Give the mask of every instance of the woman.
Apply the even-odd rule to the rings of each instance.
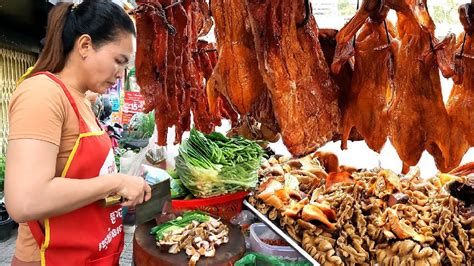
[[[133,206],[149,199],[151,195],[151,189],[142,178],[117,174],[109,137],[100,127],[85,96],[87,90],[101,94],[121,76],[134,51],[135,30],[132,21],[120,7],[107,0],[86,0],[77,6],[62,2],[52,9],[48,18],[47,33],[45,46],[30,75],[20,84],[12,97],[9,113],[10,128],[5,189],[5,200],[10,216],[20,224],[13,265],[118,265],[119,257],[123,247],[123,231],[120,206],[108,208],[102,207],[98,201],[112,194],[119,194],[127,200],[122,206]]]

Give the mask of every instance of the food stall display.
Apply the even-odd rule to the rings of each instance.
[[[470,125],[474,123],[470,99],[472,87],[470,68],[472,59],[473,3],[461,6],[459,12],[464,31],[457,42],[454,34],[440,40],[435,35],[435,25],[429,14],[426,0],[363,0],[355,15],[341,30],[319,29],[308,0],[291,1],[273,0],[181,0],[137,0],[138,8],[133,11],[137,24],[137,80],[145,101],[144,112],[154,111],[158,145],[166,147],[169,127],[175,130],[174,144],[179,144],[175,170],[171,170],[174,209],[201,209],[219,217],[203,219],[198,213],[184,213],[182,218],[155,226],[158,250],[177,255],[185,253],[190,264],[204,264],[206,258],[233,244],[232,230],[224,224],[241,209],[241,198],[251,191],[244,204],[312,264],[329,265],[472,265],[474,260],[473,164],[458,167],[472,143]],[[364,140],[371,149],[379,153],[389,139],[403,163],[402,175],[384,168],[362,169],[340,165],[336,155],[316,150],[331,141],[341,141],[341,149],[347,149],[347,140]],[[425,151],[432,155],[440,174],[423,180],[416,165]],[[293,157],[273,156],[263,147],[280,139]],[[444,105],[439,73],[455,82],[449,101]],[[223,119],[230,119],[232,127],[226,135],[214,132]],[[223,197],[234,197],[231,213],[222,211],[224,205],[219,205]],[[216,44],[202,40],[214,24]],[[398,17],[395,25],[386,16],[391,9]],[[186,215],[197,215],[194,222],[187,221]],[[181,139],[185,131],[189,131],[189,138]],[[198,241],[189,241],[191,235],[199,237]],[[206,234],[214,229],[221,232]]]
[[[319,162],[317,155],[310,155],[301,159],[272,158],[263,164],[259,172],[260,182],[257,190],[248,198],[248,202],[260,213],[284,229],[285,233],[299,243],[303,249],[322,265],[335,265],[377,263],[381,265],[395,265],[412,262],[418,265],[468,265],[473,262],[474,228],[474,218],[472,209],[467,203],[452,196],[445,189],[442,183],[453,184],[460,181],[466,187],[469,183],[457,177],[458,173],[446,174],[426,180],[420,178],[419,169],[414,168],[406,175],[398,175],[388,169],[354,170],[325,173],[324,168],[318,168]],[[472,169],[464,169],[464,174],[473,172]],[[469,189],[472,196],[474,185]]]

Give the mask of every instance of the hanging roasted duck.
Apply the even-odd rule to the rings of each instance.
[[[248,25],[248,12],[245,4],[245,0],[215,0],[211,2],[211,9],[215,22],[215,34],[217,42],[218,54],[218,62],[207,84],[207,91],[212,112],[218,112],[218,95],[224,95],[232,106],[241,115],[240,123],[234,131],[249,138],[257,138],[269,140],[275,140],[278,135],[278,126],[274,116],[267,86],[257,68],[258,64],[252,32]],[[256,131],[262,131],[261,135],[252,135],[249,130],[254,127],[249,127],[244,121],[250,120],[262,123]]]
[[[197,51],[193,52],[193,57],[196,63],[196,65],[201,75],[197,80],[202,80],[202,76],[206,82],[209,80],[217,63],[218,59],[217,50],[215,43],[209,43],[203,40],[198,40],[197,45]],[[197,107],[197,110],[192,109],[193,113],[200,113],[199,106],[205,107],[209,109],[208,113],[213,117],[222,118],[230,120],[233,127],[237,125],[238,119],[238,114],[231,105],[226,97],[221,94],[219,94],[217,98],[218,112],[215,116],[211,111],[208,104],[208,98],[196,105],[192,105]],[[207,96],[204,82],[200,85],[204,89],[198,90],[203,92]],[[201,118],[194,118],[199,120]]]
[[[337,73],[330,72],[331,78],[335,81],[339,88],[338,104],[342,114],[342,110],[345,110],[345,106],[351,101],[350,96],[351,85],[353,74],[353,62],[349,60],[341,66],[341,70]],[[318,39],[320,43],[326,62],[329,66],[333,61],[334,56],[336,51],[337,44],[336,37],[338,30],[332,29],[328,29],[324,28],[319,30],[318,35]],[[363,139],[359,132],[354,128],[353,128],[349,135],[349,139],[353,141],[358,141]],[[342,139],[342,132],[339,132],[333,136],[333,141],[338,141]]]
[[[474,146],[474,71],[474,44],[472,35],[474,31],[474,3],[471,3],[460,6],[459,10],[460,20],[465,31],[460,36],[457,44],[458,49],[455,55],[456,67],[456,75],[454,79],[455,83],[452,89],[447,105],[448,112],[454,121],[455,125],[460,127],[466,135],[466,139],[471,147]]]
[[[339,73],[342,64],[354,56],[354,72],[348,101],[343,111],[342,125],[343,129],[341,145],[342,149],[347,149],[347,141],[352,128],[355,127],[370,148],[377,152],[381,150],[387,139],[389,122],[386,110],[391,100],[394,87],[394,74],[395,56],[398,48],[398,44],[393,26],[386,18],[389,8],[385,6],[383,0],[365,0],[356,14],[339,32],[337,36],[338,44],[331,69],[335,73]],[[352,40],[359,31],[354,44]]]
[[[458,127],[453,126],[443,102],[439,73],[439,69],[447,76],[452,75],[453,71],[450,65],[446,65],[448,52],[435,40],[434,35],[435,26],[428,12],[426,5],[426,0],[386,0],[386,5],[395,10],[398,18],[397,23],[398,36],[401,42],[398,54],[395,75],[395,92],[388,113],[390,121],[389,126],[389,137],[403,163],[403,172],[407,172],[409,166],[416,165],[425,149],[434,157],[438,170],[447,171],[458,165],[467,149],[467,144],[464,135]]]
[[[290,153],[296,156],[301,156],[312,152],[332,139],[339,129],[340,119],[340,113],[338,105],[339,88],[330,76],[328,67],[318,40],[318,28],[315,20],[310,11],[309,1],[257,0],[246,0],[255,46],[258,62],[258,68],[269,91],[275,116],[279,126],[283,141]]]

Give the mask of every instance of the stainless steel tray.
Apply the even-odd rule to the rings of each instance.
[[[269,219],[264,215],[261,213],[253,206],[246,200],[244,200],[243,205],[250,211],[255,215],[257,216],[257,218],[267,225],[273,231],[281,237],[291,246],[307,260],[311,263],[316,266],[317,266],[321,265],[299,245],[299,243],[294,240],[289,236]]]

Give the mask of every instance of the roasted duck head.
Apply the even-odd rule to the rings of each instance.
[[[350,41],[357,33],[367,20],[369,18],[382,21],[386,16],[389,10],[384,4],[384,0],[365,0],[362,4],[361,8],[357,11],[353,18],[339,31],[336,37],[336,40],[338,44],[333,61],[331,65],[331,70],[333,74],[338,74],[340,71],[343,64],[350,58],[355,55],[354,46]]]
[[[454,34],[448,35],[443,41],[439,42],[435,36],[435,25],[427,9],[427,0],[386,0],[386,5],[395,10],[399,19],[404,22],[397,24],[402,25],[408,29],[412,27],[421,27],[422,31],[428,33],[429,41],[429,47],[422,52],[419,58],[426,65],[433,64],[434,60],[445,78],[450,78],[455,74],[454,69],[453,55],[455,47],[455,38]]]
[[[464,33],[462,39],[458,43],[458,49],[461,45],[460,51],[456,52],[454,58],[454,63],[455,75],[453,76],[453,80],[455,84],[462,84],[464,80],[464,68],[463,59],[465,51],[465,46],[466,42],[470,43],[470,37],[474,31],[474,4],[472,3],[470,4],[465,4],[460,6],[458,10],[459,16],[460,21],[464,29]]]
[[[468,3],[460,6],[458,10],[460,20],[465,32],[471,35],[474,31],[474,7],[473,3]]]
[[[364,24],[369,17],[375,21],[383,21],[388,13],[389,9],[388,7],[384,5],[385,0],[364,0],[361,7],[355,15],[344,27],[338,34],[336,38],[337,42],[341,43],[349,41],[359,30]]]
[[[425,31],[430,33],[434,33],[435,25],[428,11],[427,4],[427,0],[385,0],[385,4],[399,13],[401,13],[410,18],[414,18],[417,22],[420,27]]]
[[[362,7],[358,10],[354,16],[338,33],[336,37],[337,44],[335,55],[333,61],[331,65],[331,70],[333,74],[338,74],[340,71],[343,64],[350,58],[354,56],[354,45],[349,42],[357,33],[371,15],[375,17],[378,14],[382,12],[384,5],[383,6],[384,0],[366,0],[362,2]]]

